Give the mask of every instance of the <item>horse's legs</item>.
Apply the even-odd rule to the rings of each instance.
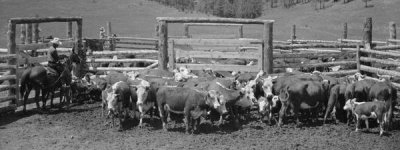
[[[39,101],[40,97],[40,93],[41,89],[39,87],[35,87],[34,91],[35,89],[35,100],[37,108],[38,109],[40,109],[39,103],[40,99]],[[29,93],[26,94],[29,95]]]
[[[42,89],[42,109],[47,109],[45,107],[46,103],[49,93],[46,89]]]
[[[52,92],[48,92],[51,93],[51,101],[50,108],[53,108],[54,104],[53,106],[54,93],[54,89]]]
[[[26,110],[26,102],[29,97],[30,92],[32,89],[32,87],[31,86],[27,86],[28,88],[25,92],[24,94],[23,92],[24,96],[23,94],[24,98],[24,106],[23,111],[25,114]],[[35,98],[37,107],[38,109],[40,107],[38,101],[36,100],[36,96]]]

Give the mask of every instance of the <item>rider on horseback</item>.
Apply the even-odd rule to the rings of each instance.
[[[48,52],[48,66],[53,69],[57,71],[56,72],[60,74],[63,70],[63,66],[62,65],[59,61],[59,56],[57,52],[57,47],[62,44],[59,38],[52,38],[54,39],[49,42],[53,44],[52,45],[49,49]]]

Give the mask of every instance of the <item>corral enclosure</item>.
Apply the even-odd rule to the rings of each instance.
[[[158,117],[154,121],[146,120],[147,124],[143,129],[136,127],[138,121],[134,119],[126,132],[117,132],[111,128],[108,121],[101,117],[99,103],[85,104],[73,107],[69,110],[51,110],[50,113],[39,114],[35,111],[29,111],[27,116],[20,115],[20,113],[12,114],[0,118],[1,147],[7,149],[11,148],[54,149],[87,149],[95,147],[101,149],[131,148],[136,149],[214,149],[235,148],[239,149],[245,147],[259,149],[271,148],[278,149],[310,149],[314,148],[321,149],[398,149],[399,135],[399,129],[395,128],[389,135],[381,138],[376,135],[378,131],[376,127],[369,133],[353,133],[354,126],[347,127],[343,124],[313,125],[297,128],[290,124],[282,128],[267,125],[258,121],[258,115],[253,112],[248,122],[245,122],[243,128],[239,130],[234,130],[229,126],[215,127],[212,122],[206,121],[201,125],[200,134],[196,135],[183,135],[184,126],[180,121],[169,124],[176,127],[171,132],[162,132]],[[297,62],[286,66],[273,65],[274,68],[310,66],[310,64],[301,65],[295,58],[302,57],[311,58],[317,56],[322,56],[326,57],[359,53],[371,53],[380,55],[390,55],[381,58],[398,58],[398,45],[390,40],[375,41],[378,46],[368,49],[365,45],[361,44],[362,40],[342,40],[341,33],[328,41],[303,39],[303,33],[297,31],[297,38],[276,38],[273,42],[273,59],[280,58]],[[235,36],[231,37],[238,30],[228,31],[230,40],[222,39],[187,39],[173,36],[182,36],[184,32],[184,24],[173,27],[170,31],[176,33],[167,40],[169,46],[168,53],[172,47],[179,51],[175,56],[193,56],[213,57],[218,56],[227,57],[226,53],[218,54],[218,49],[209,50],[203,47],[209,45],[204,43],[195,48],[200,52],[186,53],[182,50],[193,50],[193,46],[188,46],[189,42],[195,41],[194,45],[210,40],[214,45],[219,43],[215,41],[246,41]],[[144,39],[131,37],[126,37],[121,36],[116,38],[115,44],[121,47],[116,46],[114,51],[108,51],[87,53],[88,57],[86,63],[101,62],[123,62],[148,61],[156,64],[157,58],[137,60],[119,58],[115,60],[108,58],[95,58],[106,56],[149,53],[154,56],[160,53],[154,49],[148,51],[132,50],[128,47]],[[333,74],[353,74],[359,71],[365,71],[378,72],[382,74],[398,75],[398,72],[374,69],[360,64],[364,61],[371,62],[380,62],[385,65],[398,65],[397,61],[391,60],[375,59],[359,55],[352,60],[341,61],[324,64],[314,64],[317,66],[351,64],[360,63],[359,70],[351,70],[340,72],[333,72]],[[246,44],[227,49],[236,53],[234,57],[243,54],[242,56],[250,55],[249,58],[257,58],[257,53],[260,54],[259,50],[264,49],[257,38],[254,45],[250,45],[251,49],[241,52],[239,47],[250,47]],[[103,68],[95,67],[94,70],[135,70],[144,68],[125,67],[117,68],[107,67]],[[159,48],[158,39],[145,39],[151,41],[149,45]],[[253,30],[252,25],[244,25],[244,37],[248,37],[247,29]],[[248,69],[256,72],[261,65],[257,64],[256,69]],[[372,39],[366,39],[366,43],[373,44]],[[398,113],[395,126],[399,126]],[[274,33],[279,32],[274,23]],[[197,68],[209,67],[214,65],[206,66],[202,65]],[[64,33],[66,25],[61,24]],[[204,38],[211,35],[197,35]],[[170,64],[174,62],[168,61],[163,65]],[[231,68],[219,67],[224,69],[231,70]],[[361,39],[360,33],[356,39]],[[358,29],[363,30],[361,24]],[[292,27],[286,29],[292,31]],[[263,38],[260,33],[259,39]],[[110,37],[110,41],[115,40]],[[152,28],[156,25],[151,24]],[[191,64],[182,64],[186,66]]]

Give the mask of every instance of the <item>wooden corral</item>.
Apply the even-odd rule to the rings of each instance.
[[[22,104],[20,100],[19,83],[19,73],[26,67],[22,67],[34,63],[39,63],[43,62],[47,60],[45,56],[33,57],[26,52],[28,51],[30,52],[50,47],[50,43],[44,43],[43,39],[40,43],[39,36],[39,23],[60,22],[66,22],[70,25],[70,22],[76,22],[77,26],[75,41],[71,42],[64,42],[63,46],[73,46],[75,42],[77,47],[77,53],[81,55],[81,58],[85,58],[85,54],[82,49],[82,18],[78,17],[53,17],[41,18],[36,17],[32,18],[13,18],[9,20],[8,29],[8,55],[3,55],[0,57],[2,60],[7,59],[9,64],[0,66],[1,70],[6,69],[10,70],[9,74],[1,76],[0,79],[1,81],[8,80],[10,85],[1,86],[0,91],[8,90],[8,96],[0,98],[0,102],[4,102],[11,101],[9,106],[2,108],[4,110],[10,110],[10,107],[16,107]],[[17,30],[17,26],[19,23],[21,26],[21,44],[17,44],[16,40]],[[72,33],[71,28],[67,28],[67,33]],[[70,34],[67,36],[71,38]]]

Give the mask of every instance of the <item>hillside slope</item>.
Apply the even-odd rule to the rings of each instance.
[[[82,16],[84,19],[84,37],[89,37],[94,38],[98,37],[98,30],[100,26],[105,26],[107,21],[112,21],[113,32],[123,36],[132,36],[153,37],[156,23],[155,17],[167,16],[174,17],[180,16],[191,17],[207,17],[208,15],[196,13],[188,13],[180,12],[173,8],[165,7],[157,3],[143,0],[57,0],[0,0],[0,34],[0,47],[6,47],[7,29],[7,19],[14,17],[33,17],[36,13],[40,16]],[[360,1],[354,1],[344,5],[339,3],[320,11],[313,10],[310,4],[303,4],[289,9],[277,8],[273,9],[265,8],[264,15],[258,19],[271,19],[275,20],[274,31],[274,39],[285,40],[290,37],[291,27],[294,23],[298,26],[297,35],[299,39],[318,39],[333,40],[341,37],[343,29],[343,23],[348,21],[349,33],[349,38],[355,38],[360,39],[362,36],[362,28],[365,17],[373,17],[374,39],[386,39],[388,36],[388,22],[393,21],[400,24],[400,17],[395,16],[400,13],[400,1],[396,0],[374,0],[369,4],[374,6],[366,9]],[[65,37],[65,23],[41,24],[41,36],[51,35],[59,37]],[[262,33],[262,27],[258,26],[246,26],[244,30],[247,37],[261,37]],[[205,34],[206,33],[215,33],[218,31],[225,31],[228,29],[202,28],[194,28],[193,32]],[[183,27],[178,25],[170,25],[171,33],[178,35],[182,35]],[[234,30],[227,31],[233,32]]]

